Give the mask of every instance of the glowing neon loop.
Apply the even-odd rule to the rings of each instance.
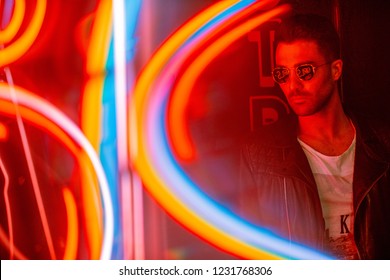
[[[17,92],[19,105],[28,107],[40,113],[63,129],[67,134],[71,136],[76,143],[85,151],[94,167],[99,182],[104,208],[104,234],[102,248],[100,256],[101,259],[110,259],[113,241],[113,225],[114,221],[113,208],[111,201],[111,195],[105,174],[98,157],[94,149],[84,135],[79,129],[68,117],[51,105],[42,99],[37,97],[20,88],[16,87],[13,89]],[[9,94],[9,88],[5,85],[0,84],[0,98],[11,102]]]
[[[31,121],[36,125],[43,129],[49,134],[61,140],[65,145],[75,155],[79,155],[79,162],[84,155],[80,155],[80,150],[76,146],[69,138],[65,133],[56,126],[40,115],[35,111],[33,111],[28,108],[20,106],[19,108],[20,114],[25,119]],[[74,259],[75,254],[74,245],[75,244],[74,240],[75,232],[77,229],[77,217],[73,217],[75,212],[72,209],[72,202],[69,196],[72,194],[64,195],[64,199],[68,215],[68,236],[67,241],[65,246],[65,250],[64,259]],[[7,206],[8,221],[9,235],[10,251],[11,259],[14,254],[13,251],[14,244],[13,240],[12,225],[11,213],[10,206]],[[0,100],[0,106],[2,109],[2,113],[7,115],[14,116],[15,112],[14,104],[7,102],[3,100]],[[4,191],[6,205],[8,204],[7,201],[9,200],[6,196],[6,191]],[[79,164],[85,168],[87,162]],[[8,176],[6,178],[6,182],[9,181]],[[3,168],[3,172],[6,170]],[[89,186],[93,184],[87,185]]]
[[[173,147],[178,156],[183,160],[190,160],[195,158],[195,152],[189,134],[187,127],[184,121],[184,106],[182,106],[186,101],[190,92],[187,88],[191,89],[191,85],[186,85],[182,78],[181,78],[174,90],[170,107],[171,107],[168,113],[168,127],[172,142]],[[245,17],[257,9],[267,7],[270,2],[274,4],[275,1],[259,1],[261,2],[256,2],[252,5],[228,18],[221,22],[221,15],[217,17],[219,19],[211,21],[207,24],[208,28],[202,28],[203,32],[198,32],[184,45],[180,49],[172,60],[172,62],[166,68],[165,72],[171,71],[173,73],[180,67],[184,60],[192,54],[196,47],[203,46],[210,44],[208,41],[218,32],[229,26],[234,25],[236,22]],[[170,90],[171,84],[170,82],[161,82],[158,84],[166,83],[166,91]],[[250,28],[242,25],[239,29],[246,33]],[[197,65],[201,64],[197,58],[194,63]],[[229,11],[225,11],[222,15],[227,16]],[[166,77],[173,74],[164,73]],[[225,48],[229,42],[224,42]],[[194,65],[190,65],[190,69],[194,68]],[[186,87],[185,91],[179,92],[185,87]],[[258,25],[255,21],[254,28]],[[210,48],[208,48],[206,52],[210,52]],[[224,40],[219,37],[219,41]],[[218,52],[213,51],[216,55]],[[214,22],[214,26],[210,24]],[[187,76],[187,80],[191,79]],[[194,75],[193,77],[199,77]]]
[[[0,29],[0,44],[5,44],[11,41],[15,36],[19,30],[21,25],[23,21],[23,18],[25,14],[25,0],[15,0],[14,5],[14,9],[12,17],[6,28],[3,30]]]
[[[36,126],[43,130],[50,135],[60,140],[73,155],[76,155],[79,162],[79,166],[82,166],[82,170],[83,186],[89,186],[82,188],[83,195],[83,203],[85,210],[85,216],[88,217],[88,228],[92,232],[87,232],[87,240],[89,243],[90,258],[94,259],[98,258],[101,247],[101,231],[100,226],[95,226],[95,224],[100,224],[101,218],[101,209],[97,206],[101,204],[98,189],[95,190],[94,186],[96,185],[94,173],[91,169],[89,160],[80,148],[70,139],[68,135],[55,124],[33,110],[20,104],[19,105],[19,111],[24,120],[31,122]],[[15,116],[15,108],[13,103],[0,99],[0,103],[1,113],[11,116]],[[70,242],[66,242],[65,249],[65,258],[71,259],[73,255],[71,250],[72,246],[72,238],[68,238]],[[73,224],[68,223],[68,231],[73,233],[75,229],[70,229],[69,227],[75,228]],[[68,220],[75,221],[75,219],[68,216]],[[92,217],[100,220],[94,223]],[[95,257],[96,252],[98,252],[98,257]],[[10,245],[13,244],[10,237]],[[70,210],[68,206],[66,210]],[[8,218],[8,222],[12,219]],[[71,214],[73,212],[67,211]],[[9,209],[8,213],[11,213]],[[11,252],[12,247],[10,247]]]
[[[308,258],[320,259],[328,257],[302,246],[290,243],[274,236],[268,232],[257,228],[247,223],[220,206],[208,197],[189,179],[176,162],[171,153],[165,132],[165,117],[166,96],[159,96],[165,92],[153,91],[154,95],[147,101],[138,101],[136,109],[141,108],[137,125],[139,129],[146,127],[146,131],[139,131],[140,139],[137,140],[139,148],[135,164],[150,191],[168,212],[172,214],[183,224],[202,237],[221,248],[244,258]],[[152,67],[151,73],[146,73],[146,79],[159,72],[160,64]],[[147,144],[148,151],[145,150],[144,140]],[[157,85],[164,79],[159,77]],[[230,2],[231,6],[234,12],[234,5]],[[135,92],[139,94],[148,94],[141,92]],[[164,56],[164,63],[168,60]],[[143,102],[150,102],[146,106]],[[140,80],[144,82],[141,75]],[[248,1],[241,1],[249,4]]]
[[[85,159],[85,155],[80,150],[64,132],[47,119],[37,113],[37,112],[23,106],[19,106],[19,110],[22,117],[26,120],[33,122],[37,126],[45,130],[49,134],[57,138],[71,151],[73,155],[77,155],[79,163],[83,168],[84,173],[86,173],[84,177],[88,177],[88,170],[89,162]],[[74,239],[76,227],[75,226],[77,217],[74,218],[68,215],[73,215],[75,211],[72,211],[71,198],[63,196],[67,207],[68,217],[68,235],[70,235],[66,242],[64,258],[67,259],[73,259],[74,253]],[[12,116],[15,114],[14,104],[0,99],[0,106],[2,109],[2,113]],[[84,182],[85,186],[94,186],[95,184],[89,181],[90,179]],[[97,200],[92,192],[89,193],[90,199]],[[91,258],[93,258],[93,254],[94,248],[90,248],[91,254]],[[92,222],[88,223],[89,227],[93,226]],[[93,209],[98,213],[100,209]],[[11,237],[11,233],[10,236],[10,243],[12,246]],[[95,202],[94,205],[98,205],[98,202]],[[83,204],[89,206],[92,204]],[[94,246],[93,242],[90,246]],[[8,221],[12,220],[9,217]],[[90,236],[87,238],[94,238]],[[11,252],[12,247],[10,247]],[[9,209],[8,213],[10,213]]]
[[[30,47],[38,35],[42,25],[44,18],[46,10],[46,4],[47,6],[46,0],[37,0],[35,10],[31,21],[22,35],[15,41],[10,45],[3,49],[0,49],[0,67],[11,63],[15,61],[21,57]]]

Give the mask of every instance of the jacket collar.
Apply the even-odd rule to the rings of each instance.
[[[353,187],[355,210],[366,194],[374,184],[386,171],[390,165],[387,153],[383,151],[383,146],[381,143],[381,135],[379,135],[372,129],[370,121],[363,121],[367,118],[360,118],[349,111],[346,112],[351,119],[356,129],[356,144]],[[279,147],[283,147],[287,157],[287,162],[291,162],[288,158],[295,159],[292,166],[284,170],[293,174],[298,174],[299,178],[303,180],[312,186],[316,185],[309,163],[301,147],[296,138],[297,119],[293,117],[280,122],[287,129],[280,129],[283,131],[282,135],[279,135],[278,140],[272,139],[273,143],[278,143]]]
[[[386,157],[386,152],[382,149],[385,148],[381,144],[380,135],[377,135],[367,122],[360,121],[356,118],[352,117],[352,120],[356,129],[356,143],[355,160],[353,184],[354,209],[357,209],[363,199],[369,191],[381,177],[389,168],[389,161]]]

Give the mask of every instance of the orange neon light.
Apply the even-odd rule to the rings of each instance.
[[[81,120],[81,129],[97,152],[99,149],[101,134],[101,106],[105,77],[105,70],[112,30],[112,0],[101,0],[96,11],[89,42],[88,43],[86,57],[86,71],[89,78],[86,83],[83,94]],[[99,259],[102,241],[102,228],[101,217],[102,213],[96,211],[95,207],[86,207],[85,212],[86,232],[87,232],[91,255],[91,259]],[[83,198],[85,205],[99,205],[100,199],[96,194],[98,191],[97,179],[92,170],[87,169],[91,171],[84,173],[81,179],[83,185],[88,185],[97,186],[94,191],[88,188],[83,189]],[[83,160],[91,165],[87,159]]]
[[[6,125],[2,123],[0,123],[0,141],[6,141],[8,139],[9,133],[8,129]]]
[[[102,94],[104,85],[105,77],[101,75],[95,77],[91,77],[87,80],[84,88],[84,92],[82,98],[81,121],[81,129],[96,151],[99,151],[100,140],[101,134],[101,123],[100,121],[102,117],[101,115],[102,113],[101,106],[102,108]]]
[[[195,153],[192,141],[189,136],[187,126],[185,119],[185,106],[188,102],[191,90],[199,76],[202,72],[222,51],[239,38],[263,23],[289,10],[289,6],[286,5],[277,7],[274,9],[248,20],[219,38],[209,46],[199,55],[197,57],[186,70],[177,84],[172,95],[171,107],[168,113],[168,124],[174,147],[178,155],[182,159],[189,160],[193,158]]]
[[[104,84],[105,72],[105,68],[107,59],[112,26],[111,14],[112,4],[110,0],[102,0],[96,10],[95,20],[92,28],[90,41],[87,49],[86,64],[86,71],[89,77],[84,89],[82,105],[82,115],[81,126],[82,130],[97,152],[99,150],[100,138],[101,103]]]
[[[31,46],[37,37],[42,25],[44,18],[46,10],[46,4],[47,6],[46,0],[37,0],[35,10],[33,15],[31,21],[22,35],[15,41],[10,45],[4,48],[5,49],[0,49],[0,67],[7,65],[15,61],[21,57]]]
[[[68,188],[63,188],[63,195],[66,208],[67,216],[67,236],[65,250],[63,260],[72,260],[76,259],[77,253],[78,240],[79,236],[78,229],[77,206],[74,197],[71,192]]]
[[[14,8],[12,17],[9,23],[5,29],[4,30],[0,30],[0,44],[5,44],[10,42],[15,36],[19,30],[23,21],[23,18],[25,14],[25,0],[15,0],[14,4]]]
[[[101,74],[105,72],[105,68],[106,64],[112,29],[112,0],[100,0],[96,11],[94,23],[92,29],[90,41],[88,49],[88,53],[86,70],[88,74]]]

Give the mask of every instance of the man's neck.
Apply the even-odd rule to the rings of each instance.
[[[309,116],[302,116],[298,117],[298,138],[319,152],[329,156],[335,156],[340,155],[348,149],[352,142],[355,134],[354,128],[350,120],[344,112],[341,106],[338,109],[333,111],[332,113],[322,112]]]

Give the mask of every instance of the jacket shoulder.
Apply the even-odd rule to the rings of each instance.
[[[358,126],[357,130],[358,130],[365,144],[374,148],[379,154],[385,154],[388,158],[390,155],[390,121],[374,117],[370,117],[356,116],[355,119]]]
[[[247,146],[266,147],[282,148],[291,145],[296,138],[296,129],[297,125],[295,119],[291,118],[285,118],[273,124],[264,126],[249,134],[245,137],[242,143]]]
[[[241,144],[241,157],[250,165],[264,168],[267,166],[279,165],[286,155],[286,151],[293,147],[296,141],[296,124],[290,120],[282,120],[279,122],[265,126],[251,133],[244,138]]]

